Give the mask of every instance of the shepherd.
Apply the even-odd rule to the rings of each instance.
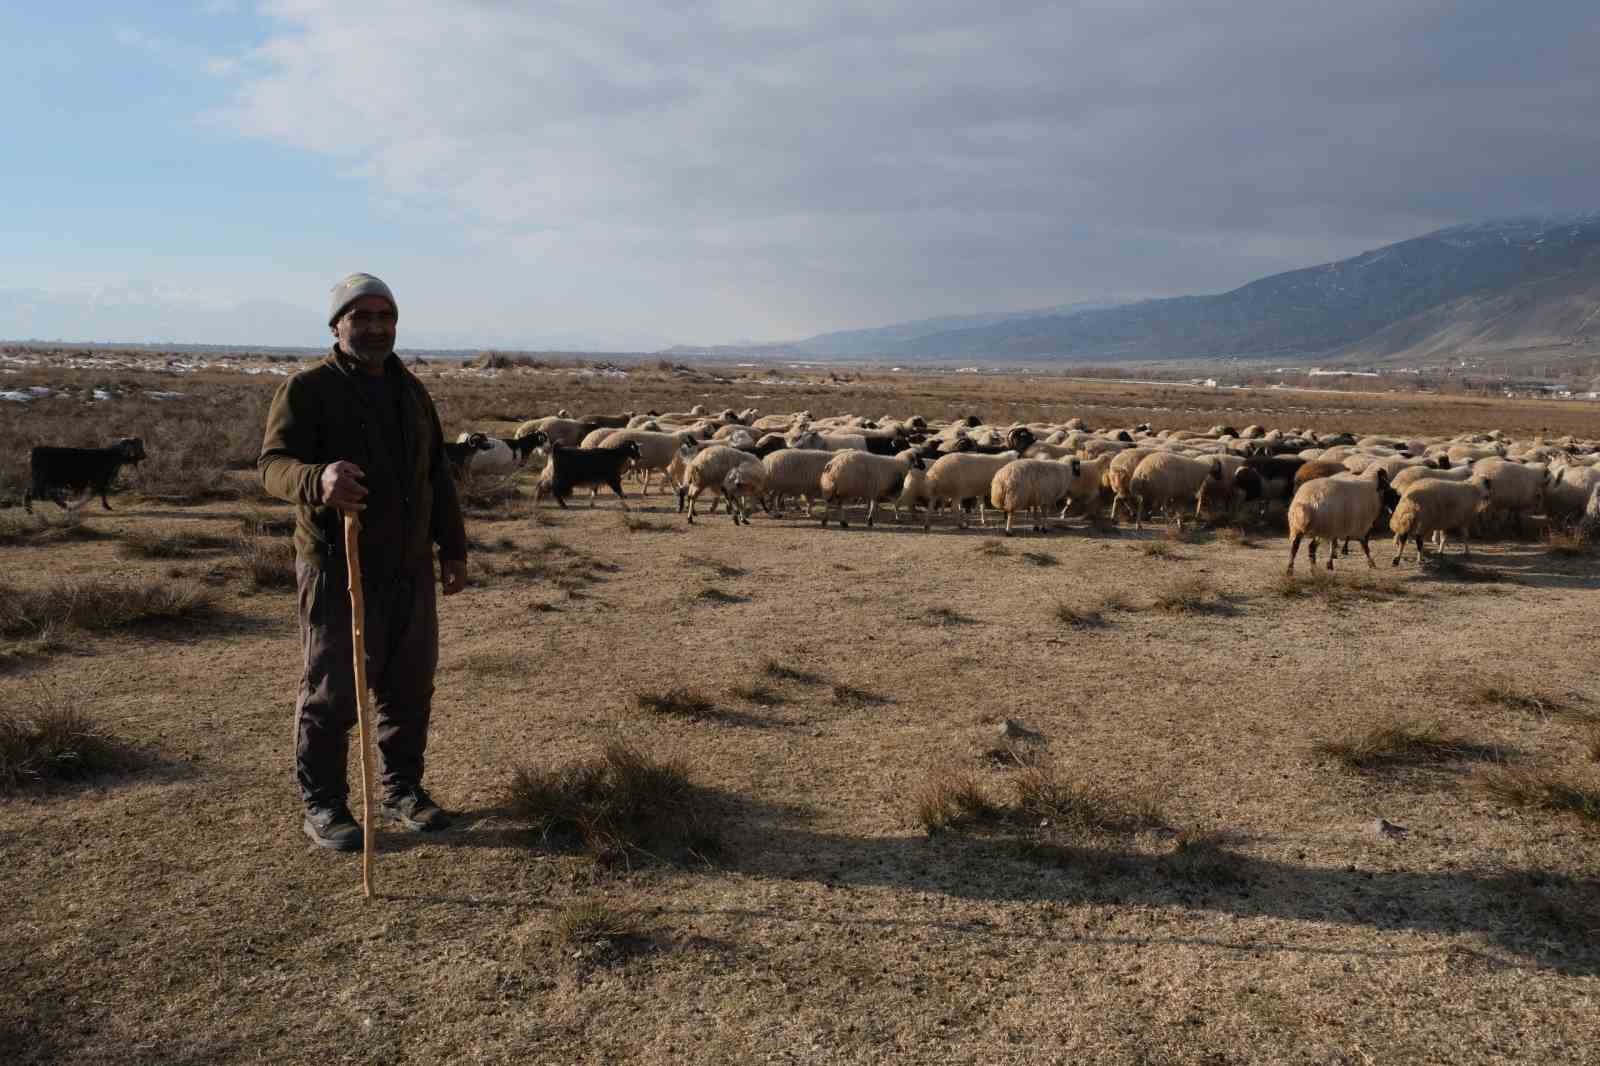
[[[450,819],[423,787],[424,763],[438,653],[438,625],[433,553],[437,546],[440,587],[450,597],[465,585],[467,546],[459,500],[446,463],[441,423],[428,391],[394,354],[399,307],[389,287],[374,275],[357,273],[333,287],[328,323],[335,341],[326,359],[284,382],[271,403],[257,466],[266,492],[297,505],[294,541],[304,666],[295,709],[295,773],[303,805],[302,832],[319,847],[340,851],[360,851],[364,833],[349,811],[347,771],[349,733],[358,716],[343,513],[359,512],[359,549],[367,677],[374,695],[382,818],[412,831],[431,832],[448,828]]]

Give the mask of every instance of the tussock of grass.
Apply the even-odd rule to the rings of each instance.
[[[1246,549],[1260,549],[1263,545],[1255,539],[1251,531],[1239,526],[1227,526],[1218,531],[1217,536],[1231,546]]]
[[[832,686],[832,700],[835,705],[844,706],[862,706],[889,702],[885,697],[848,684],[840,683]]]
[[[784,697],[777,691],[766,685],[758,683],[733,685],[729,691],[733,697],[762,706],[775,706],[785,702]]]
[[[1226,834],[1204,831],[1186,830],[1179,833],[1171,850],[1161,859],[1161,869],[1168,877],[1196,884],[1224,887],[1244,881],[1243,858],[1228,849],[1229,839]]]
[[[991,800],[974,774],[957,768],[945,767],[936,770],[913,791],[910,797],[913,811],[918,822],[929,834],[972,822],[998,817],[1003,809]]]
[[[980,753],[979,760],[996,768],[1007,769],[1027,768],[1038,766],[1044,758],[1046,753],[1044,748],[1037,744],[1020,744],[1004,740],[997,744],[987,748]]]
[[[1030,821],[1076,832],[1127,835],[1163,827],[1167,820],[1158,805],[1148,797],[1119,797],[1086,782],[1062,780],[1051,766],[1036,766],[1024,770],[1015,780],[1015,812]]]
[[[976,620],[950,607],[936,607],[929,609],[926,613],[926,618],[929,624],[943,626],[951,626],[971,624]]]
[[[708,586],[703,588],[695,595],[695,599],[701,602],[721,605],[743,603],[749,601],[746,597],[724,591],[713,586]]]
[[[533,509],[533,500],[521,491],[518,477],[515,473],[504,475],[473,475],[469,472],[457,482],[457,492],[463,512],[468,516],[491,520],[518,517]]]
[[[1174,544],[1191,545],[1198,545],[1209,539],[1209,534],[1195,523],[1183,526],[1172,524],[1167,526],[1164,532],[1164,536],[1167,542]]]
[[[1334,759],[1345,768],[1354,771],[1377,771],[1406,767],[1443,764],[1467,760],[1495,759],[1503,756],[1502,750],[1448,734],[1439,724],[1396,721],[1377,725],[1363,732],[1342,738],[1320,741],[1313,747],[1316,752]]]
[[[1515,688],[1503,682],[1494,680],[1483,680],[1472,686],[1468,693],[1468,699],[1475,704],[1499,707],[1539,717],[1563,717],[1585,722],[1593,721],[1592,716],[1575,707],[1559,697]]]
[[[669,861],[706,859],[721,852],[721,832],[718,818],[704,793],[691,782],[686,767],[678,761],[659,761],[622,741],[612,741],[595,757],[551,769],[516,769],[506,800],[512,815],[530,824],[543,842],[583,848],[600,861],[627,861],[637,856]]]
[[[815,673],[786,665],[774,659],[769,659],[762,665],[762,671],[765,676],[774,680],[795,682],[807,685],[816,685],[824,683],[824,678]]]
[[[630,911],[613,905],[599,898],[590,897],[569,902],[557,910],[552,921],[552,930],[558,947],[568,950],[597,946],[608,947],[637,936],[637,917]]]
[[[512,548],[504,562],[478,559],[473,562],[487,575],[521,581],[545,581],[574,596],[585,586],[603,581],[602,575],[619,571],[621,567],[600,560],[581,549],[570,547],[555,536],[546,536],[536,544],[526,548]]]
[[[1580,740],[1581,746],[1586,758],[1590,761],[1600,763],[1600,721],[1589,725],[1585,730]]]
[[[1055,555],[1040,551],[1023,551],[1020,556],[1023,561],[1038,567],[1050,567],[1058,565],[1059,561]]]
[[[202,587],[187,582],[156,579],[130,581],[83,579],[68,579],[43,588],[23,588],[0,583],[0,638],[38,638],[55,630],[72,628],[89,631],[101,631],[187,625],[211,620],[216,614],[216,605],[212,594]]]
[[[678,687],[661,693],[639,692],[635,694],[635,702],[640,709],[673,717],[698,719],[710,715],[715,709],[714,703],[702,694],[694,690]]]
[[[1141,545],[1140,551],[1147,557],[1168,560],[1182,559],[1181,555],[1170,542],[1162,540],[1163,541],[1148,541]]]
[[[67,706],[37,704],[26,708],[0,710],[0,794],[11,793],[28,786],[78,780],[135,769],[141,761],[137,752],[102,730],[82,711]]]
[[[124,535],[118,552],[125,557],[153,559],[180,559],[193,557],[203,552],[229,547],[234,543],[232,538],[210,534],[191,532],[182,532],[159,534],[146,531],[136,531]]]
[[[1098,628],[1108,624],[1102,611],[1093,607],[1079,607],[1060,602],[1055,609],[1054,616],[1059,623],[1075,628]]]
[[[294,590],[298,584],[295,566],[295,552],[292,542],[281,538],[240,538],[236,543],[235,554],[247,582],[253,590]]]
[[[1574,816],[1590,823],[1600,823],[1600,790],[1563,779],[1547,772],[1524,768],[1489,768],[1480,774],[1475,782],[1477,790],[1491,800],[1508,806]]]
[[[111,535],[85,523],[78,512],[70,511],[59,514],[41,513],[30,515],[25,512],[0,512],[0,546],[42,545],[72,541],[85,541],[105,539]]]
[[[0,643],[0,674],[21,668],[29,663],[68,650],[71,645],[47,629],[36,635],[20,640]]]
[[[1181,580],[1157,596],[1152,605],[1155,609],[1171,613],[1203,614],[1228,612],[1232,606],[1228,597],[1202,576]]]
[[[1588,558],[1600,553],[1600,547],[1590,541],[1575,529],[1552,528],[1546,531],[1545,538],[1546,553],[1556,558],[1573,559]]]
[[[975,549],[977,554],[987,557],[1005,557],[1011,555],[1009,547],[1001,540],[994,538],[989,538],[980,542]]]
[[[1361,602],[1379,602],[1408,595],[1410,591],[1403,582],[1396,579],[1359,574],[1333,573],[1314,569],[1304,574],[1279,573],[1272,581],[1272,590],[1281,597],[1291,599],[1316,600],[1326,605],[1334,607]]]

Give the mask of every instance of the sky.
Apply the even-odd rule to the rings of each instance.
[[[173,0],[163,4],[13,1],[0,7],[0,205],[0,338],[321,346],[328,289],[358,269],[385,277],[401,305],[401,346],[651,350],[669,345],[777,341],[932,316],[1227,290],[1261,276],[1347,256],[1448,225],[1503,216],[1600,208],[1600,4],[1562,0],[1046,0],[819,2],[658,0],[393,0],[364,6],[325,0]]]

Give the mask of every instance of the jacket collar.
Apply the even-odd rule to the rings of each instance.
[[[356,361],[334,344],[325,360],[327,364],[331,365],[352,379],[365,372]],[[386,375],[403,377],[405,373],[403,366],[395,353],[391,352],[386,358],[383,367]]]

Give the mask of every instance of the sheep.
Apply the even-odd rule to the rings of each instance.
[[[614,429],[627,428],[636,414],[630,411],[612,415],[602,414],[584,414],[579,416],[577,421],[591,425],[597,428],[609,428]]]
[[[457,442],[445,442],[444,447],[445,457],[451,473],[458,479],[465,474],[472,459],[481,452],[490,450],[493,446],[487,435],[479,432],[463,432]]]
[[[1490,514],[1498,513],[1504,517],[1516,516],[1519,532],[1523,529],[1526,515],[1538,510],[1543,504],[1545,488],[1549,480],[1548,468],[1538,464],[1522,465],[1499,457],[1479,459],[1472,466],[1472,476],[1488,478],[1493,486],[1485,513]]]
[[[66,510],[65,491],[87,491],[100,497],[104,510],[112,511],[106,496],[123,463],[137,464],[147,458],[142,438],[122,438],[108,448],[85,448],[34,446],[30,453],[30,488],[24,492],[24,510],[32,514],[32,498],[51,499]]]
[[[749,525],[749,500],[754,499],[767,511],[764,499],[767,478],[766,468],[761,461],[747,454],[745,459],[725,476],[722,486],[722,492],[729,505],[729,509],[735,523]]]
[[[464,471],[473,475],[497,476],[512,473],[519,465],[517,454],[508,443],[491,436],[486,438],[485,445],[472,453],[463,465]]]
[[[914,454],[904,459],[850,450],[837,453],[824,469],[820,479],[820,485],[826,506],[820,523],[825,527],[834,505],[839,505],[839,527],[848,528],[844,508],[849,500],[866,500],[868,504],[866,523],[870,528],[874,523],[878,500],[896,496],[901,492],[908,471],[922,467],[922,460]]]
[[[1221,472],[1214,474],[1211,462],[1159,450],[1146,457],[1138,464],[1129,482],[1129,493],[1136,502],[1135,529],[1142,528],[1142,520],[1147,508],[1159,505],[1175,516],[1181,529],[1183,516],[1181,510],[1173,511],[1172,504],[1193,499],[1198,495],[1207,480],[1215,478],[1220,482]]]
[[[767,455],[763,460],[767,475],[766,490],[772,499],[772,509],[781,511],[787,496],[799,496],[804,497],[808,518],[814,501],[822,498],[821,481],[822,471],[835,456],[835,452],[822,450],[785,448]]]
[[[517,466],[525,466],[533,451],[548,446],[549,442],[547,437],[541,430],[535,430],[524,436],[511,439],[495,438],[502,443],[515,455]]]
[[[1577,528],[1578,535],[1585,540],[1593,539],[1600,530],[1600,484],[1596,484],[1592,490]]]
[[[926,482],[929,505],[924,517],[924,532],[930,528],[933,508],[944,500],[957,510],[959,528],[965,528],[965,516],[959,509],[962,501],[976,498],[979,502],[980,524],[986,525],[985,505],[989,499],[992,479],[999,470],[1019,456],[1015,451],[995,455],[962,452],[942,456],[927,468]]]
[[[1472,475],[1471,467],[1465,466],[1442,469],[1436,466],[1421,465],[1408,467],[1398,472],[1391,480],[1391,487],[1402,493],[1412,485],[1424,480],[1444,480],[1462,482],[1469,480]]]
[[[713,489],[722,497],[726,476],[742,464],[748,462],[759,462],[746,452],[722,444],[713,444],[703,447],[687,461],[682,485],[677,490],[680,512],[687,501],[688,523],[694,523],[696,512],[696,500],[708,489]],[[761,476],[765,481],[765,467]]]
[[[1294,475],[1293,484],[1296,493],[1306,482],[1349,472],[1340,460],[1314,459],[1303,463]]]
[[[627,462],[638,462],[640,452],[636,442],[626,441],[617,447],[588,449],[554,447],[550,448],[550,462],[535,491],[536,504],[547,493],[554,496],[561,508],[566,508],[565,498],[575,488],[600,484],[610,487],[617,496],[624,512],[627,508],[621,485],[621,476]],[[591,496],[591,508],[595,502]]]
[[[647,495],[652,475],[657,472],[665,473],[678,449],[694,439],[687,432],[669,433],[632,429],[610,430],[596,447],[613,448],[630,441],[637,445],[640,455],[631,468],[643,477],[642,495]]]
[[[1105,481],[1113,496],[1110,514],[1112,521],[1116,520],[1118,506],[1132,497],[1129,492],[1132,476],[1140,462],[1147,456],[1154,453],[1157,449],[1149,447],[1138,447],[1122,451],[1111,457],[1105,473]],[[1130,503],[1128,507],[1130,512],[1134,509]]]
[[[587,434],[599,427],[592,424],[561,417],[548,417],[522,422],[512,434],[518,438],[526,436],[536,430],[544,432],[551,446],[576,448]]]
[[[1368,475],[1341,474],[1314,480],[1304,484],[1297,490],[1288,512],[1291,551],[1286,572],[1293,574],[1296,555],[1304,538],[1309,535],[1312,539],[1308,552],[1312,566],[1316,564],[1317,540],[1322,539],[1329,542],[1327,569],[1332,570],[1337,540],[1359,539],[1370,567],[1376,567],[1370,552],[1369,540],[1374,525],[1386,504],[1394,501],[1393,490],[1389,488],[1387,474],[1379,468]]]
[[[1061,501],[1067,498],[1081,463],[1078,459],[1064,461],[1033,459],[1018,459],[1009,463],[993,476],[990,491],[990,501],[995,508],[1006,513],[1004,536],[1011,537],[1013,517],[1018,510],[1034,514],[1034,531],[1049,533],[1045,512],[1054,510]]]
[[[1424,557],[1423,540],[1425,536],[1440,535],[1439,549],[1442,553],[1447,535],[1456,531],[1462,542],[1463,555],[1470,554],[1469,533],[1473,518],[1489,500],[1493,487],[1490,479],[1475,477],[1467,482],[1430,478],[1413,483],[1402,495],[1391,516],[1389,526],[1395,537],[1396,553],[1390,565],[1398,566],[1402,559],[1407,538],[1415,539],[1419,564]]]
[[[1569,466],[1559,469],[1546,491],[1545,502],[1547,513],[1553,518],[1570,520],[1581,516],[1595,487],[1600,484],[1600,468],[1589,466]]]
[[[1091,517],[1099,512],[1102,501],[1107,472],[1114,457],[1103,457],[1092,460],[1084,460],[1073,457],[1059,461],[1064,465],[1069,466],[1073,475],[1066,494],[1065,503],[1057,518],[1065,519],[1070,509],[1076,504],[1086,517]]]

